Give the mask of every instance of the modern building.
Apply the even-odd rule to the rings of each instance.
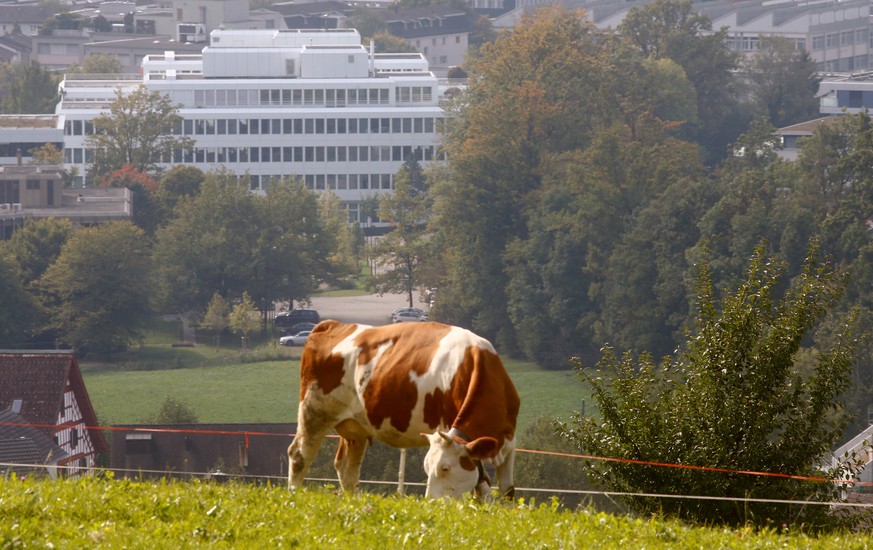
[[[387,9],[384,13],[388,32],[403,39],[424,55],[432,69],[445,74],[451,66],[461,66],[466,60],[469,43],[469,35],[473,29],[472,20],[464,10],[448,5],[430,5],[398,9]]]
[[[0,164],[0,240],[8,239],[18,229],[24,226],[28,220],[54,218],[69,220],[75,226],[88,226],[113,220],[130,220],[132,216],[132,192],[126,188],[86,189],[70,189],[64,187],[64,176],[61,166],[53,164],[22,164],[20,160],[15,164]]]
[[[252,191],[264,191],[274,178],[299,177],[313,191],[333,191],[348,209],[350,222],[359,220],[362,200],[392,191],[395,175],[405,160],[413,156],[424,164],[441,158],[438,130],[445,115],[440,103],[443,88],[422,54],[379,54],[362,46],[360,34],[352,28],[317,31],[287,30],[213,30],[209,44],[199,55],[148,55],[142,63],[142,74],[116,78],[99,75],[68,75],[60,86],[62,98],[55,112],[63,120],[65,164],[78,170],[78,186],[90,184],[86,137],[93,132],[92,118],[107,110],[118,90],[128,93],[140,86],[164,95],[180,107],[181,122],[175,132],[196,140],[194,151],[177,150],[162,162],[164,168],[183,163],[207,171],[222,167],[246,179]]]

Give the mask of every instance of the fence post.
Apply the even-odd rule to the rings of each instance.
[[[398,476],[398,495],[405,495],[405,476],[406,454],[406,449],[402,448],[400,451],[399,467]]]

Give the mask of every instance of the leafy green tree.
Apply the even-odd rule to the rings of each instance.
[[[176,165],[162,174],[158,184],[157,197],[165,216],[169,218],[172,214],[178,202],[184,197],[196,197],[206,176],[203,171],[195,167],[187,165]]]
[[[64,155],[63,151],[51,143],[47,143],[42,146],[31,149],[29,152],[32,157],[30,164],[53,164],[63,166],[64,162]],[[78,174],[78,168],[74,166],[67,168],[61,168],[60,172],[63,180],[64,187],[71,187],[75,178]]]
[[[83,60],[81,72],[88,74],[106,74],[119,73],[123,72],[123,65],[117,56],[99,53],[90,55]],[[111,23],[110,30],[111,32]]]
[[[164,400],[156,413],[150,415],[143,419],[143,423],[157,425],[194,424],[199,423],[199,418],[192,406],[182,399],[168,395]]]
[[[93,27],[96,32],[112,32],[112,25],[103,15],[99,15],[93,19],[92,22]]]
[[[195,142],[189,137],[173,135],[174,126],[181,121],[177,106],[158,92],[149,92],[143,85],[126,95],[119,89],[107,113],[102,113],[93,119],[95,133],[86,137],[86,146],[94,152],[89,169],[90,178],[98,178],[128,165],[138,172],[154,173],[161,158],[170,158],[174,149],[190,149]]]
[[[60,255],[62,247],[72,233],[72,226],[69,220],[64,220],[53,218],[44,219],[28,219],[22,227],[14,232],[12,236],[6,243],[6,249],[13,257],[20,269],[21,281],[27,286],[38,280],[46,270]]]
[[[322,282],[334,283],[351,272],[343,235],[347,233],[346,216],[341,214],[338,201],[332,201],[330,196],[322,198],[310,191],[298,180],[272,182],[265,195],[254,198],[254,218],[249,222],[252,226],[248,248],[250,256],[246,264],[252,269],[244,288],[249,291],[262,315],[264,331],[277,301],[306,300]],[[343,222],[335,223],[340,215]]]
[[[6,94],[2,103],[2,109],[4,114],[40,114],[53,113],[58,101],[58,94],[57,90],[58,78],[35,61],[27,63],[18,63],[13,65],[6,86]]]
[[[647,350],[655,356],[662,356],[675,350],[689,321],[691,282],[686,274],[691,270],[686,252],[702,237],[696,222],[718,198],[715,188],[707,178],[676,173],[676,180],[664,191],[638,211],[604,263],[591,293],[597,300],[599,315],[594,324],[594,343],[609,342],[618,347],[638,353]]]
[[[12,255],[5,246],[0,245],[0,347],[9,349],[23,348],[41,320],[42,312],[39,302],[32,293],[28,291],[22,283],[18,268]]]
[[[201,326],[215,333],[216,349],[220,347],[220,339],[221,335],[229,326],[229,322],[230,306],[223,296],[216,292],[210,301],[202,320]]]
[[[645,513],[664,513],[703,523],[819,526],[828,521],[829,512],[825,507],[754,502],[749,499],[823,500],[836,499],[837,485],[800,479],[651,466],[632,461],[712,467],[739,472],[768,472],[791,476],[839,479],[853,471],[819,471],[822,458],[835,447],[847,419],[839,401],[848,386],[857,348],[849,321],[841,321],[832,341],[815,349],[815,360],[809,370],[799,371],[794,362],[807,335],[816,329],[843,292],[843,281],[813,248],[799,277],[786,289],[783,268],[759,246],[751,260],[745,281],[732,293],[716,299],[709,266],[703,261],[696,280],[698,317],[682,349],[658,363],[649,355],[618,357],[607,347],[595,373],[579,368],[579,374],[592,388],[601,418],[578,417],[573,425],[563,425],[563,431],[585,454],[629,460],[625,462],[602,461],[588,464],[592,479],[613,491],[726,497],[738,500],[653,499],[645,497],[627,497],[632,508]]]
[[[173,220],[157,231],[155,250],[157,307],[179,312],[204,310],[215,292],[227,297],[239,296],[247,290],[264,317],[273,310],[275,301],[305,300],[323,282],[334,281],[349,273],[343,265],[337,265],[338,238],[337,224],[329,222],[318,196],[298,181],[274,181],[264,195],[254,195],[231,173],[210,173],[203,182],[196,197],[181,197]]]
[[[142,230],[130,223],[116,221],[81,229],[72,234],[63,246],[59,257],[45,272],[40,281],[40,287],[45,293],[52,327],[58,330],[62,339],[75,348],[101,352],[117,351],[140,339],[150,313],[148,305],[151,288],[149,254],[149,242]]]
[[[495,342],[500,349],[509,350],[515,348],[515,334],[507,310],[507,278],[502,259],[509,241],[526,233],[527,197],[541,186],[542,166],[551,156],[586,145],[607,110],[598,86],[606,76],[605,64],[601,62],[596,29],[582,18],[568,17],[562,9],[544,9],[527,18],[512,32],[482,47],[481,57],[472,63],[469,87],[462,100],[463,109],[450,121],[445,148],[453,165],[448,179],[432,182],[435,198],[434,221],[439,230],[446,276],[440,283],[440,318],[472,328]]]
[[[372,36],[371,40],[375,42],[375,48],[377,52],[384,53],[413,53],[418,52],[418,49],[401,38],[387,32],[379,31]]]
[[[207,175],[197,197],[182,197],[176,210],[177,214],[167,225],[158,229],[153,253],[156,279],[155,305],[159,310],[179,313],[204,310],[216,291],[223,296],[239,296],[249,285],[252,267],[250,254],[252,239],[250,233],[265,224],[263,220],[257,220],[254,209],[255,196],[232,174],[222,172]]]
[[[371,252],[374,260],[385,269],[375,276],[372,283],[380,294],[388,292],[401,292],[407,295],[409,307],[414,305],[413,292],[420,280],[418,269],[424,258],[429,252],[429,241],[426,231],[426,225],[431,209],[431,200],[428,196],[427,190],[428,186],[418,162],[413,158],[408,158],[395,177],[395,191],[390,195],[384,196],[380,201],[379,218],[394,225],[394,229],[378,241],[373,247]]]
[[[232,331],[242,335],[242,350],[244,354],[248,349],[248,334],[258,326],[258,310],[250,295],[244,291],[242,295],[239,303],[232,308],[228,318],[229,325]]]
[[[821,79],[817,76],[816,64],[806,51],[795,49],[794,41],[783,37],[763,37],[760,42],[758,50],[745,66],[748,73],[750,94],[756,110],[768,119],[771,124],[777,127],[781,127],[815,118],[819,114],[818,86]]]
[[[705,15],[695,10],[690,0],[658,0],[631,9],[618,28],[618,33],[623,39],[641,52],[643,56],[658,59],[669,58],[681,66],[697,94],[698,124],[688,127],[688,135],[706,148],[710,161],[721,159],[727,146],[740,134],[746,122],[740,115],[738,96],[732,73],[738,62],[737,54],[723,46],[726,35],[726,29],[713,31],[711,20]]]

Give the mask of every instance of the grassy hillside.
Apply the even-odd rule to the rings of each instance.
[[[481,504],[470,501],[427,501],[413,497],[382,497],[370,494],[342,496],[320,488],[291,493],[283,487],[203,482],[146,483],[90,479],[60,481],[0,479],[0,548],[37,547],[86,548],[145,548],[149,549],[207,547],[240,548],[281,548],[298,547],[312,549],[359,548],[650,548],[806,548],[837,549],[866,548],[873,545],[873,538],[866,534],[837,533],[813,537],[801,533],[690,527],[674,521],[643,520],[592,512],[570,512],[547,505],[513,504]]]

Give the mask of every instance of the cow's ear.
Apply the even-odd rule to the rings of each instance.
[[[481,437],[465,445],[465,448],[469,456],[474,459],[479,460],[490,458],[496,455],[499,448],[498,442],[495,438],[489,437]]]

